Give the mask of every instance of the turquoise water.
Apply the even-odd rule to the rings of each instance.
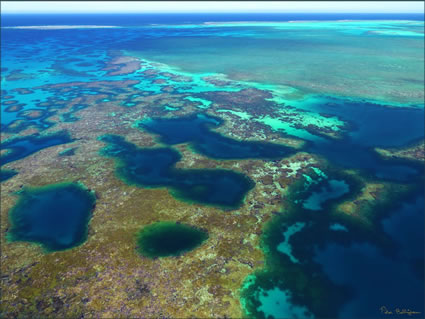
[[[41,245],[48,252],[57,251],[71,248],[82,244],[87,238],[88,225],[95,203],[95,196],[79,184],[58,184],[35,188],[27,188],[20,192],[18,201],[14,207],[9,211],[9,218],[11,226],[7,236],[10,241],[23,241],[36,243]]]
[[[283,233],[284,241],[279,244],[276,249],[280,252],[288,256],[293,263],[298,263],[300,262],[297,258],[292,255],[292,247],[289,242],[291,236],[300,231],[305,227],[306,223],[302,222],[297,222],[292,225],[288,226],[287,230]]]
[[[208,237],[208,233],[191,226],[184,224],[172,222],[160,222],[143,227],[142,230],[138,233],[137,240],[137,249],[141,255],[151,258],[175,256],[179,256],[194,249],[203,243]]]
[[[322,208],[321,204],[325,202],[330,199],[337,198],[349,192],[349,186],[344,181],[334,180],[329,180],[318,192],[314,192],[304,201],[303,206],[305,209],[314,210],[321,210]]]
[[[349,22],[335,21],[300,23],[285,23],[272,21],[263,23],[250,22],[246,23],[221,23],[208,25],[199,24],[158,27],[158,31],[169,32],[171,27],[173,32],[169,37],[153,37],[144,41],[128,41],[132,52],[138,52],[146,58],[168,64],[174,65],[193,73],[212,72],[226,74],[234,79],[289,86],[299,88],[303,91],[319,93],[334,94],[347,97],[368,98],[394,102],[423,103],[423,94],[418,92],[423,89],[423,48],[423,22],[401,21],[353,21]],[[415,36],[402,36],[402,31],[411,31]],[[233,32],[234,36],[228,36],[225,32]],[[202,48],[193,51],[187,48]]]
[[[282,291],[275,287],[276,288],[259,293],[259,301],[261,305],[258,309],[258,311],[264,313],[264,318],[281,318],[282,314],[285,314],[285,317],[290,318],[314,318],[310,311],[304,306],[294,305],[291,301],[291,294],[289,290]]]
[[[219,169],[178,169],[173,166],[181,159],[180,153],[171,148],[138,148],[135,145],[125,141],[122,137],[112,135],[102,136],[100,140],[106,143],[107,147],[103,148],[101,153],[106,156],[116,158],[117,162],[117,175],[131,185],[142,187],[168,187],[172,190],[172,194],[179,198],[194,202],[221,207],[228,209],[235,209],[240,206],[247,192],[253,188],[254,184],[252,180],[242,174],[227,170]]]
[[[329,229],[335,231],[348,231],[347,227],[339,223],[335,223],[330,225]]]

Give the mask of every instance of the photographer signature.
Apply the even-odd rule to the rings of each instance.
[[[394,311],[388,310],[389,309],[385,306],[381,306],[380,309],[381,313],[385,314],[386,315],[391,315],[395,314],[400,315],[409,315],[407,316],[417,315],[421,314],[421,312],[413,311],[409,309],[404,309],[396,308]]]

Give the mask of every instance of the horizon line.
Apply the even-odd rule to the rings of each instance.
[[[160,12],[156,11],[148,12],[90,12],[83,12],[78,11],[74,12],[2,12],[1,15],[10,14],[16,14],[20,15],[25,14],[85,14],[107,14],[111,15],[124,14],[342,14],[388,14],[386,15],[395,14],[414,14],[425,15],[425,12],[348,12],[344,11],[338,12],[335,11],[331,12],[326,11],[320,12],[313,12],[309,11],[305,12],[299,11],[295,12],[272,12],[268,11],[260,12],[250,12],[246,11],[236,12],[227,12],[219,11],[215,12],[211,11],[205,12],[196,11],[180,12],[165,12],[167,11]]]

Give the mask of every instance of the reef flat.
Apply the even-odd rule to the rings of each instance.
[[[1,280],[4,287],[0,312],[2,317],[88,317],[259,318],[382,317],[379,307],[402,304],[423,314],[423,193],[424,173],[423,162],[424,116],[423,93],[423,20],[298,21],[220,22],[197,21],[169,23],[169,17],[143,23],[143,17],[134,25],[106,21],[86,28],[90,23],[31,23],[29,28],[5,18],[11,28],[2,28],[1,151]]]

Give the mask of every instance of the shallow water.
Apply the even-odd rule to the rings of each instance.
[[[259,292],[259,300],[261,304],[257,311],[263,312],[265,318],[280,318],[284,313],[286,318],[314,318],[314,316],[310,313],[306,307],[302,306],[294,305],[291,301],[291,293],[288,291],[282,291],[275,287],[274,289],[268,290],[263,292]]]
[[[349,192],[349,186],[344,181],[334,180],[330,180],[321,188],[320,188],[319,192],[314,192],[304,201],[303,206],[305,209],[314,210],[321,210],[322,208],[321,204],[325,202],[330,199],[337,198]]]

